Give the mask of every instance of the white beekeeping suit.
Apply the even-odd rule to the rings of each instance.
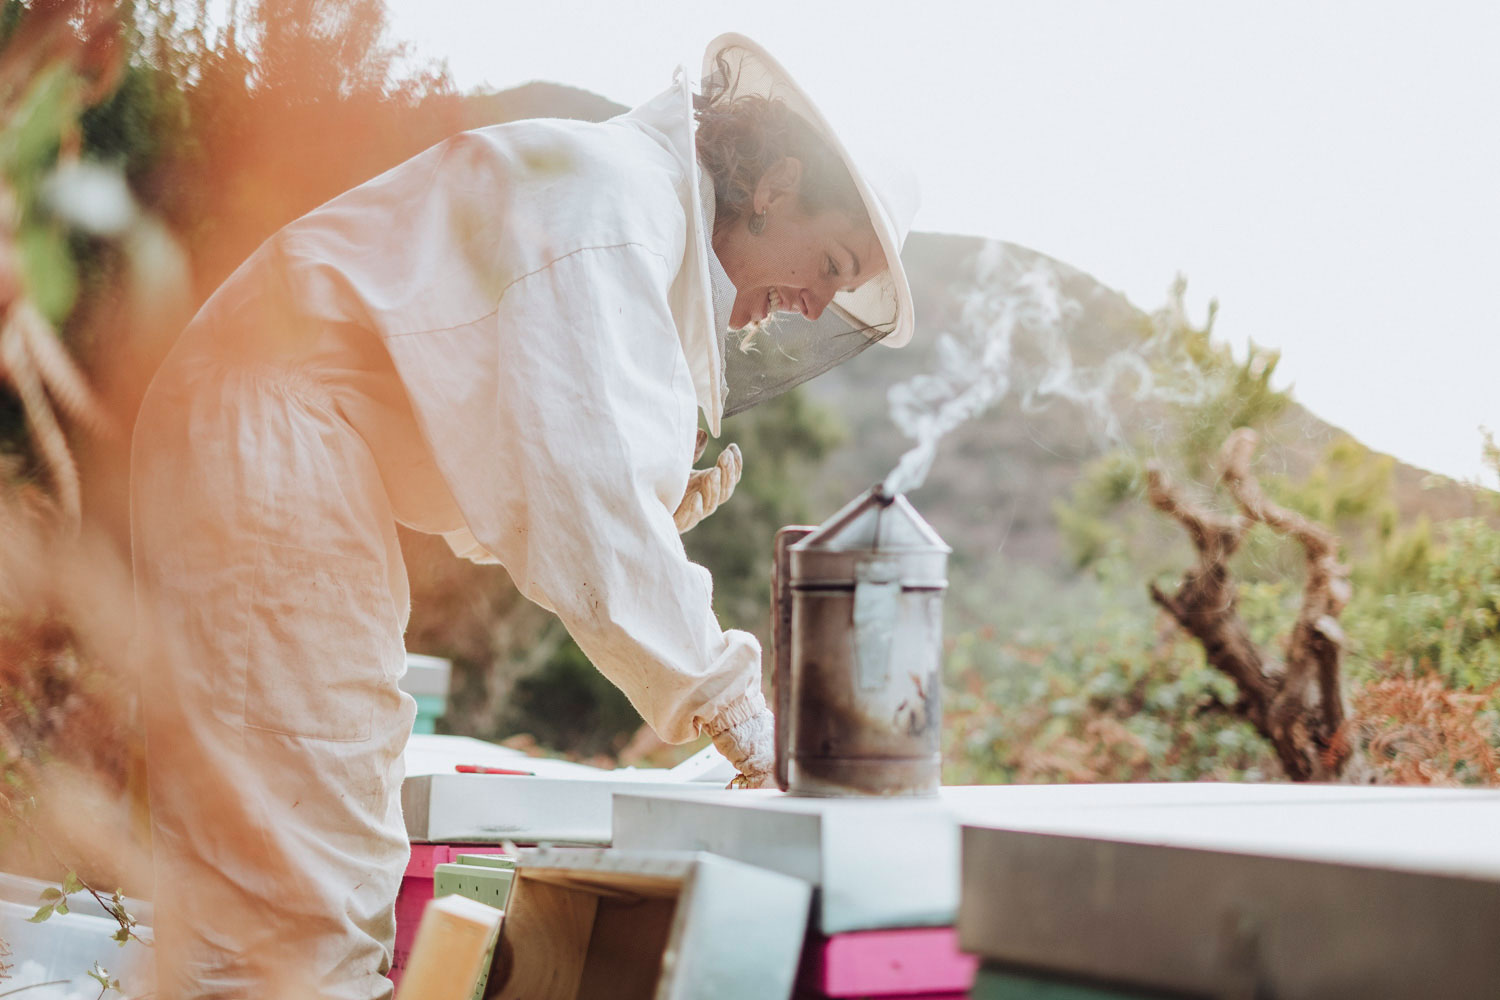
[[[699,410],[717,434],[725,396],[688,85],[683,79],[656,99],[605,124],[531,120],[462,133],[328,203],[272,236],[204,305],[151,385],[133,438],[132,535],[138,587],[149,626],[168,648],[147,679],[146,713],[164,996],[260,996],[279,969],[292,996],[386,997],[395,897],[408,849],[400,812],[401,755],[415,706],[398,688],[409,597],[394,524],[445,535],[459,552],[501,562],[524,594],[558,614],[582,649],[665,740],[684,741],[703,731],[741,733],[758,748],[768,725],[756,638],[718,625],[708,572],[686,559],[673,517],[688,482]]]

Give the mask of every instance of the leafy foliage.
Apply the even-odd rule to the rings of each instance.
[[[1180,780],[1265,780],[1279,774],[1273,758],[1249,725],[1222,710],[1237,697],[1232,683],[1207,665],[1201,650],[1136,602],[1139,577],[1106,583],[1103,614],[1058,627],[1019,632],[1006,643],[984,629],[964,631],[949,641],[946,780],[972,782]],[[1445,784],[1500,783],[1500,618],[1500,530],[1478,519],[1445,523],[1419,577],[1407,566],[1393,587],[1380,576],[1381,553],[1361,564],[1362,583],[1342,619],[1350,651],[1346,667],[1359,740],[1383,781]],[[1240,590],[1240,610],[1256,642],[1273,647],[1289,628],[1300,596],[1300,581],[1286,578],[1247,583]]]
[[[1396,675],[1380,677],[1365,684],[1355,695],[1354,704],[1361,723],[1357,736],[1370,759],[1386,781],[1405,784],[1472,785],[1500,785],[1500,728],[1493,707],[1486,707],[1487,694],[1451,687],[1436,675]]]
[[[639,716],[620,690],[608,681],[570,639],[558,644],[556,650],[540,668],[518,679],[496,725],[497,735],[512,736],[523,734],[545,747],[566,749],[570,755],[588,757],[618,752],[642,723]]]
[[[946,707],[945,781],[964,783],[1014,783],[1104,781],[1263,780],[1277,773],[1274,759],[1250,726],[1223,711],[1235,698],[1233,683],[1206,664],[1197,646],[1183,637],[1160,631],[1146,615],[1116,610],[1090,625],[1022,633],[1003,645],[984,630],[961,633],[951,641],[948,663],[949,697]]]
[[[1220,709],[1237,697],[1232,684],[1209,668],[1200,651],[1138,599],[1143,583],[1189,564],[1188,548],[1145,509],[1142,468],[1149,453],[1202,477],[1225,434],[1240,425],[1277,430],[1290,398],[1269,383],[1277,358],[1252,344],[1244,361],[1210,340],[1212,321],[1200,328],[1182,320],[1181,285],[1153,323],[1170,325],[1183,354],[1201,372],[1207,391],[1141,421],[1155,436],[1090,461],[1054,512],[1074,565],[1097,580],[1097,617],[1045,631],[1022,632],[1001,645],[980,628],[956,636],[950,661],[950,772],[953,779],[1021,781],[1255,779],[1279,773],[1251,728]],[[1343,540],[1356,592],[1342,619],[1349,654],[1345,662],[1360,740],[1384,780],[1455,783],[1496,782],[1495,755],[1500,739],[1500,529],[1481,517],[1400,525],[1393,497],[1393,462],[1342,435],[1329,441],[1319,461],[1295,474],[1288,469],[1262,471],[1261,483],[1276,501],[1331,527]],[[1256,644],[1273,649],[1290,630],[1301,596],[1301,557],[1284,540],[1258,527],[1234,560],[1242,615]]]
[[[1398,575],[1383,589],[1376,571],[1370,573],[1371,585],[1358,593],[1348,612],[1358,655],[1357,676],[1373,681],[1384,676],[1431,676],[1452,689],[1485,692],[1490,710],[1500,710],[1500,531],[1481,519],[1461,519],[1441,525],[1442,543],[1424,546],[1423,557],[1388,562]]]
[[[106,896],[80,878],[76,871],[68,870],[62,880],[60,887],[49,886],[40,893],[40,905],[29,921],[33,923],[46,922],[53,914],[64,915],[69,912],[68,898],[75,893],[85,892],[94,898],[116,922],[117,929],[111,938],[121,947],[131,941],[150,947],[152,943],[137,934],[138,920],[126,907],[123,892],[117,888],[111,896]],[[89,972],[107,988],[120,989],[118,980],[106,982],[93,972]],[[105,971],[96,962],[93,969],[101,973]]]

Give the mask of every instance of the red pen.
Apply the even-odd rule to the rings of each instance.
[[[534,772],[530,771],[472,764],[457,764],[454,769],[460,773],[491,774],[527,776],[534,776]]]

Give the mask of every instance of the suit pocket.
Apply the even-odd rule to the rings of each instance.
[[[382,563],[370,558],[263,543],[255,574],[255,592],[247,641],[245,720],[248,727],[309,739],[352,742],[369,739],[376,707],[403,654],[400,626]]]

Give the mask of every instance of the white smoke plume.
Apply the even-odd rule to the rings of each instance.
[[[926,480],[942,436],[1014,393],[1029,413],[1062,399],[1082,408],[1100,445],[1122,445],[1125,439],[1111,400],[1125,394],[1136,400],[1153,399],[1186,404],[1202,399],[1206,389],[1201,371],[1184,357],[1172,358],[1172,332],[1187,320],[1170,312],[1155,317],[1153,332],[1138,344],[1120,350],[1095,364],[1077,364],[1067,336],[1083,313],[1083,304],[1064,293],[1057,264],[1040,257],[1023,260],[1003,244],[992,240],[976,255],[974,289],[964,297],[958,329],[938,336],[936,370],[894,385],[887,394],[893,420],[915,443],[881,485],[886,496],[917,489]]]

